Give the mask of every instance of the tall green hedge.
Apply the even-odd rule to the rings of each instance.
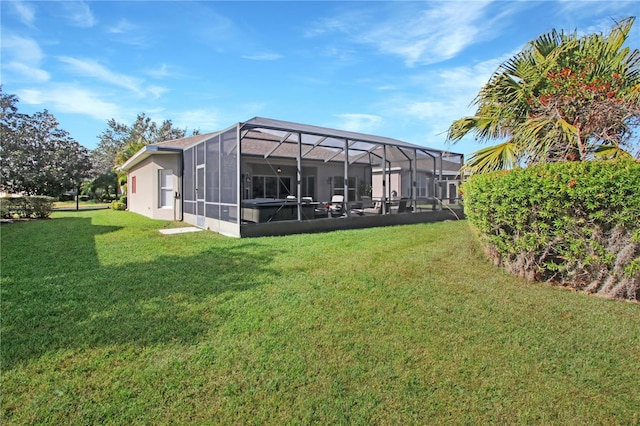
[[[627,160],[613,162],[593,161],[549,164],[508,171],[474,175],[462,187],[465,212],[472,226],[476,228],[489,256],[498,264],[502,265],[512,272],[532,280],[548,281],[615,298],[640,299],[640,162]]]

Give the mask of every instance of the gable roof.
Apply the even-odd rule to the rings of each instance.
[[[161,142],[147,145],[142,148],[126,161],[119,169],[126,172],[130,170],[131,168],[152,155],[165,154],[179,154],[186,148],[211,138],[221,132],[211,132],[213,133],[202,134],[171,140]]]
[[[152,146],[166,147],[179,148],[184,149],[190,146],[197,144],[210,138],[220,133],[221,132],[217,131],[216,132],[194,135],[187,137],[171,140],[161,142],[149,145]]]

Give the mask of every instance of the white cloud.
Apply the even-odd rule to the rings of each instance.
[[[9,53],[12,59],[16,61],[34,65],[35,64],[39,64],[43,58],[43,54],[37,42],[33,39],[16,36],[3,36],[2,45],[3,50],[8,50]]]
[[[173,75],[174,73],[172,72],[167,64],[163,64],[158,68],[153,69],[149,69],[145,72],[151,76],[159,79],[169,77]]]
[[[217,130],[221,128],[220,119],[220,113],[214,109],[196,109],[194,110],[189,110],[178,112],[173,115],[173,122],[180,128],[187,128],[191,130],[200,129],[203,133]],[[230,123],[227,123],[223,126],[226,126]]]
[[[395,128],[389,131],[390,134],[406,129],[419,129],[417,133],[404,136],[405,140],[441,149],[450,149],[456,152],[468,153],[479,148],[472,137],[466,138],[455,145],[449,147],[446,142],[446,135],[448,128],[455,120],[475,113],[475,106],[471,104],[481,88],[489,79],[498,66],[513,55],[509,54],[464,66],[451,68],[441,67],[405,79],[404,88],[386,96],[371,107],[383,117],[386,123],[392,123]]]
[[[375,88],[375,89],[379,91],[390,91],[397,90],[398,88],[397,86],[393,85],[381,85]]]
[[[41,63],[44,56],[37,42],[33,39],[10,35],[3,37],[2,44],[2,54],[3,58],[2,65],[3,70],[17,76],[20,80],[24,80],[36,82],[42,82],[50,80],[50,74],[41,68]]]
[[[407,66],[435,64],[454,57],[469,46],[499,36],[498,28],[501,19],[523,5],[513,5],[501,2],[499,8],[490,8],[492,0],[459,2],[455,1],[414,2],[403,2],[403,7],[373,3],[370,8],[343,11],[336,16],[318,21],[307,29],[305,37],[319,37],[336,33],[342,33],[354,43],[372,46],[382,53],[402,58]]]
[[[140,96],[145,96],[150,95],[157,98],[168,90],[159,86],[143,86],[144,81],[140,79],[130,76],[112,71],[95,61],[62,56],[57,59],[71,67],[72,72],[87,77],[94,78],[99,80],[128,90]]]
[[[490,3],[479,1],[465,3],[463,8],[454,2],[443,2],[427,3],[431,6],[409,18],[403,16],[403,20],[391,20],[360,36],[361,41],[377,46],[382,52],[403,57],[407,66],[412,66],[418,63],[423,64],[432,64],[451,58],[468,46],[478,41],[486,24],[485,8]]]
[[[611,16],[621,11],[628,11],[629,6],[634,4],[635,0],[609,1],[586,1],[564,0],[558,0],[558,7],[559,5],[558,15],[563,16],[567,16],[580,17],[585,15],[590,16],[604,15]]]
[[[438,88],[443,89],[444,94],[453,94],[471,93],[474,97],[482,86],[486,84],[493,73],[497,70],[500,65],[520,51],[518,50],[507,54],[470,65],[450,68],[441,69],[437,73]]]
[[[40,82],[38,83],[49,81],[51,77],[47,71],[18,62],[10,62],[2,67],[6,70],[11,71],[21,76],[22,79],[32,82]]]
[[[89,28],[94,26],[97,22],[88,4],[83,1],[66,1],[61,3],[67,18],[73,26]]]
[[[142,29],[137,25],[126,19],[122,19],[114,25],[109,26],[106,30],[113,38],[115,40],[121,43],[128,45],[140,47],[148,47],[153,44],[153,39],[148,37]]]
[[[119,116],[121,112],[121,108],[115,104],[103,101],[98,94],[76,86],[68,84],[57,84],[49,86],[46,90],[28,89],[17,92],[21,102],[34,105],[45,105],[49,108],[64,113],[73,113],[85,115],[101,120],[105,120]]]
[[[258,53],[260,54],[248,55],[243,55],[242,58],[251,60],[262,61],[272,61],[277,60],[282,58],[283,56],[279,54],[269,53]]]
[[[121,19],[115,26],[109,27],[107,31],[110,33],[117,34],[121,34],[128,33],[135,29],[135,26],[129,21],[125,19]]]
[[[9,3],[12,4],[14,11],[18,16],[21,22],[25,25],[32,28],[35,20],[35,11],[34,7],[30,4],[25,3],[21,1],[15,1]]]
[[[372,19],[376,19],[375,14],[375,9],[371,8],[358,8],[356,9],[343,9],[335,16],[322,19],[307,26],[303,36],[308,37],[316,37],[337,32],[348,34],[359,31],[367,27]]]
[[[382,122],[382,117],[375,115],[359,113],[345,113],[336,115],[340,120],[339,124],[335,127],[342,129],[355,132],[366,133],[374,133],[377,128],[379,127]]]
[[[160,98],[163,94],[168,92],[170,90],[168,89],[160,86],[150,85],[145,88],[146,91],[155,99],[156,99]]]
[[[157,79],[161,79],[179,77],[187,77],[189,73],[185,71],[185,69],[180,66],[169,65],[164,63],[154,68],[149,68],[144,71],[145,74],[153,78]]]
[[[142,84],[141,80],[122,74],[114,72],[108,69],[95,61],[78,59],[65,56],[61,56],[57,58],[62,62],[70,66],[72,71],[83,76],[95,78],[119,87],[127,89],[139,95],[143,95],[143,91],[140,88]]]
[[[422,120],[431,120],[448,116],[451,112],[451,110],[457,108],[453,104],[440,101],[426,101],[422,102],[415,102],[407,104],[404,112],[408,115],[414,116]]]

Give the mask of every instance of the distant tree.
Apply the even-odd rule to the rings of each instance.
[[[85,181],[81,186],[81,194],[86,196],[90,199],[100,201],[110,201],[116,198],[118,185],[116,172],[110,171],[99,175],[90,180]]]
[[[107,122],[107,129],[99,136],[100,142],[92,154],[95,168],[95,174],[99,175],[113,170],[115,166],[121,165],[137,151],[146,145],[184,137],[188,130],[175,128],[171,120],[165,120],[159,125],[144,113],[140,113],[132,125],[117,122],[114,118]],[[191,133],[197,134],[198,130]]]
[[[55,117],[46,110],[30,115],[19,113],[17,105],[20,100],[15,95],[3,93],[0,85],[0,129],[2,141],[0,145],[0,152],[2,179],[0,183],[2,190],[11,193],[23,193],[27,195],[45,195],[57,197],[67,191],[78,187],[81,181],[88,176],[91,168],[91,162],[88,150],[69,136],[68,132],[61,130]]]
[[[127,141],[128,129],[126,125],[118,123],[115,119],[110,119],[107,123],[108,127],[99,137],[100,141],[95,149],[91,153],[94,168],[93,175],[96,176],[108,172],[112,172],[115,164],[115,159],[119,150],[123,148]]]
[[[449,127],[448,138],[455,142],[472,133],[481,141],[500,139],[505,140],[498,145],[485,148],[473,154],[467,162],[467,167],[472,173],[514,167],[523,162],[530,164],[563,161],[578,161],[598,157],[631,156],[627,151],[634,148],[631,132],[640,122],[640,51],[624,46],[635,19],[631,17],[616,24],[608,35],[597,33],[578,37],[576,33],[568,34],[554,30],[529,43],[524,50],[502,64],[478,94],[474,103],[479,107],[475,115],[457,120]]]

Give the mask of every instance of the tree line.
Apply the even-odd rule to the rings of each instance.
[[[0,191],[11,194],[42,195],[59,198],[66,193],[80,190],[90,198],[111,199],[116,196],[118,187],[127,179],[118,174],[117,167],[122,164],[143,146],[186,136],[187,129],[176,128],[170,119],[159,124],[143,113],[139,113],[134,123],[130,125],[112,119],[108,120],[106,129],[98,136],[99,142],[96,148],[90,151],[71,137],[67,131],[61,129],[55,117],[46,110],[29,115],[18,111],[19,98],[15,95],[4,93],[0,84],[0,168],[1,172]],[[199,130],[194,130],[191,134],[198,134]]]

